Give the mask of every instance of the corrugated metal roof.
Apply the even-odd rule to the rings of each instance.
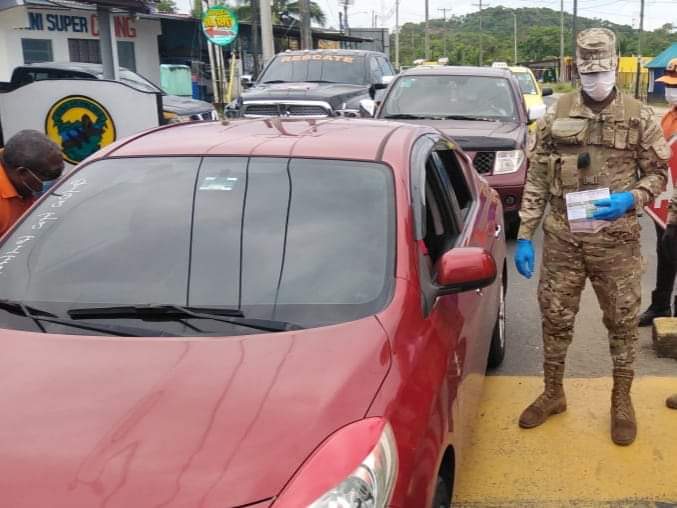
[[[671,45],[658,55],[650,62],[645,66],[649,68],[654,68],[665,69],[670,60],[677,57],[677,42],[673,42]]]

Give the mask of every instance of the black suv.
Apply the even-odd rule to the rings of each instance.
[[[360,50],[308,50],[304,51],[289,51],[276,55],[264,69],[256,83],[242,94],[232,107],[238,110],[241,116],[252,118],[276,116],[289,117],[320,118],[334,116],[358,116],[360,100],[374,98],[378,90],[385,89],[396,73],[384,53]]]

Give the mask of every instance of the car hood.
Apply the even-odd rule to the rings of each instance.
[[[458,120],[427,120],[405,120],[405,122],[431,126],[438,129],[458,143],[466,151],[513,149],[524,144],[527,126],[517,122],[497,122]]]
[[[339,84],[337,83],[311,83],[302,82],[298,83],[261,84],[250,89],[242,94],[242,99],[244,103],[255,100],[275,101],[298,100],[323,101],[328,102],[335,108],[340,108],[342,103],[357,95],[365,94],[368,88],[366,85]]]
[[[210,112],[213,110],[213,106],[207,102],[186,97],[171,95],[165,95],[162,97],[163,109],[181,116],[185,115],[200,114]]]
[[[277,495],[307,457],[327,436],[346,424],[363,418],[389,367],[390,352],[385,333],[374,316],[351,323],[296,332],[223,338],[131,338],[64,336],[0,330],[0,367],[2,416],[0,423],[0,487],[3,507],[26,508],[45,506],[52,508],[145,508],[156,505],[171,508],[229,508],[263,501]]]

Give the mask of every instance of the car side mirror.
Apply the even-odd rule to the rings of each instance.
[[[386,85],[386,87],[393,81],[394,77],[393,75],[388,76],[384,75],[382,78],[381,84]]]
[[[542,94],[540,94],[544,97],[553,95],[553,89],[551,88],[542,88]]]
[[[538,104],[531,106],[528,110],[528,119],[529,123],[537,120],[545,116],[547,108],[544,104]]]
[[[376,112],[376,101],[369,99],[362,99],[359,104],[360,115],[363,117],[373,118]]]
[[[372,100],[374,100],[376,96],[376,92],[379,90],[383,90],[387,88],[389,84],[379,83],[374,83],[376,84],[372,84],[369,88],[369,95]]]
[[[251,75],[243,75],[240,80],[242,88],[247,89],[252,87],[253,85],[253,80]]]
[[[458,247],[448,251],[439,258],[435,265],[437,296],[443,296],[483,288],[493,283],[497,276],[497,268],[494,258],[487,250],[476,247]]]

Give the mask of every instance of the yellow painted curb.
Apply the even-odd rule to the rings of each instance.
[[[538,377],[512,377],[496,376],[486,378],[482,403],[470,447],[465,452],[454,490],[454,506],[494,507],[621,506],[677,506],[677,411],[666,408],[664,398],[677,391],[677,378],[646,377],[635,379],[632,392],[638,423],[638,440],[629,447],[618,447],[610,441],[609,426],[610,393],[612,384],[611,378],[568,379],[564,382],[569,409],[564,414],[551,417],[543,426],[528,430],[520,429],[517,424],[518,415],[542,390],[542,379]]]

